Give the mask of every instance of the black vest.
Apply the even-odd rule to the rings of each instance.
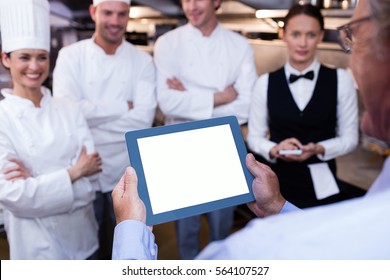
[[[278,143],[287,138],[294,137],[301,141],[302,145],[311,142],[316,143],[336,136],[337,116],[337,70],[326,67],[321,65],[317,82],[314,89],[313,96],[303,111],[298,108],[293,98],[289,88],[283,67],[276,71],[269,74],[269,78],[267,103],[269,118],[270,141]],[[317,157],[313,155],[306,163],[320,162]]]

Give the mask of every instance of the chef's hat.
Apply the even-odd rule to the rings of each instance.
[[[93,0],[93,4],[95,7],[101,3],[104,2],[113,1],[122,2],[130,5],[131,0]]]
[[[50,52],[50,29],[49,8],[49,4],[47,0],[0,0],[0,22],[2,45],[2,50],[6,53],[22,49],[42,49]]]

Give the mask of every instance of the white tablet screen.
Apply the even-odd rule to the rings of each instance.
[[[142,162],[151,203],[152,213],[156,214],[213,201],[248,193],[248,187],[230,127],[227,123],[222,125],[141,138],[137,139],[140,155]]]

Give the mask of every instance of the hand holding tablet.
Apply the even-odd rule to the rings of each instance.
[[[212,211],[249,202],[254,200],[251,185],[254,178],[245,165],[245,158],[247,153],[239,125],[235,117],[222,117],[213,119],[176,124],[129,132],[126,133],[126,140],[131,164],[138,174],[138,192],[145,205],[147,214],[146,225],[152,225]]]

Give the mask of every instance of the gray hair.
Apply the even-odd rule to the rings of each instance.
[[[372,13],[373,18],[377,27],[377,32],[378,40],[381,42],[388,42],[390,39],[390,0],[371,0],[367,1],[369,6]]]

